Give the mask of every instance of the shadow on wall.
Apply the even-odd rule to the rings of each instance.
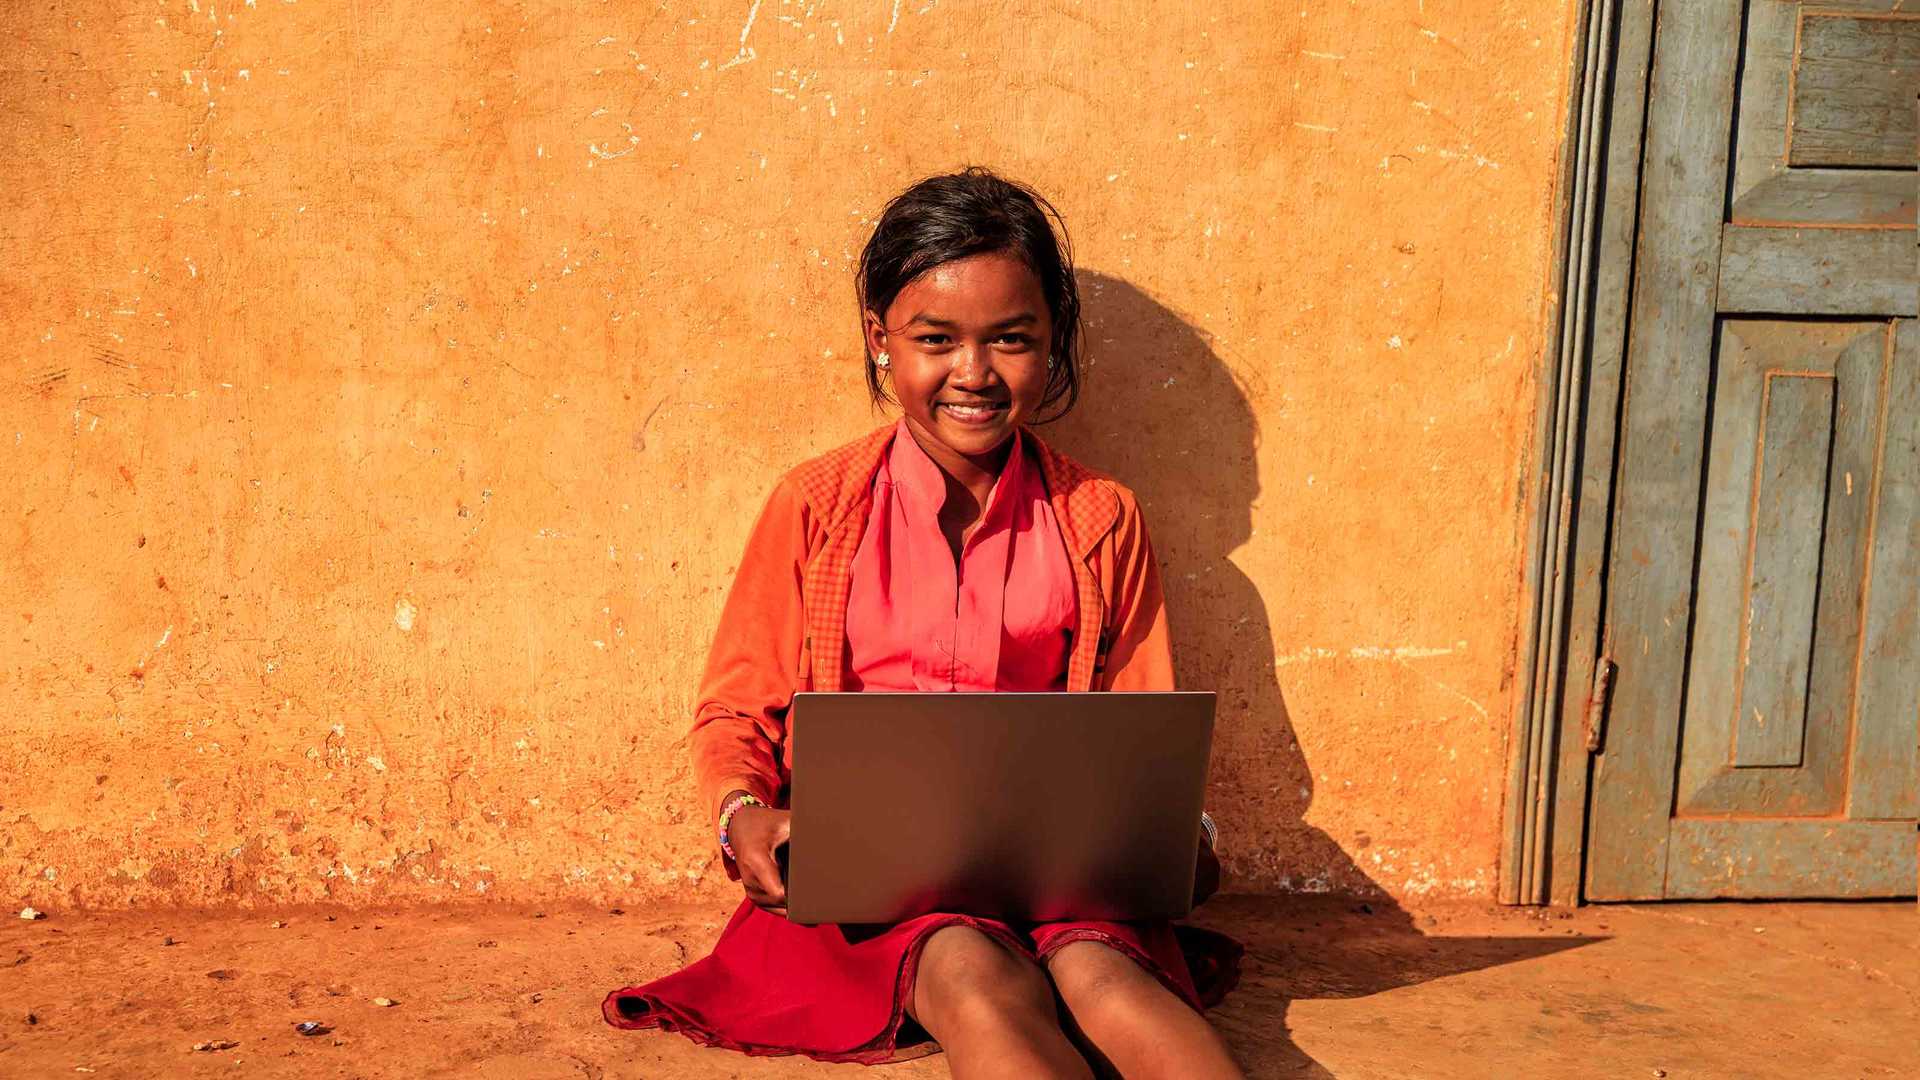
[[[1228,557],[1253,536],[1253,507],[1260,494],[1257,460],[1258,429],[1249,391],[1214,351],[1207,337],[1162,303],[1123,280],[1093,271],[1078,275],[1086,324],[1089,363],[1077,410],[1042,434],[1070,455],[1115,476],[1137,493],[1145,512],[1165,579],[1176,666],[1182,686],[1219,693],[1209,802],[1221,825],[1226,891],[1340,894],[1320,897],[1222,896],[1196,912],[1191,922],[1230,933],[1248,946],[1240,986],[1212,1016],[1252,1075],[1331,1076],[1292,1041],[1286,1018],[1291,1000],[1360,997],[1451,975],[1539,957],[1595,939],[1431,937],[1330,837],[1304,820],[1315,787],[1277,677],[1275,645],[1261,591]]]
[[[1228,557],[1253,535],[1253,507],[1259,495],[1258,429],[1249,391],[1213,350],[1208,338],[1168,307],[1124,280],[1085,270],[1078,277],[1086,326],[1088,363],[1079,404],[1070,416],[1042,433],[1069,454],[1120,479],[1135,491],[1142,504],[1164,575],[1178,678],[1186,688],[1215,690],[1219,695],[1209,799],[1222,828],[1225,888],[1261,892],[1331,892],[1384,900],[1387,894],[1329,836],[1304,820],[1315,782],[1296,737],[1276,670],[1274,645],[1262,592]]]

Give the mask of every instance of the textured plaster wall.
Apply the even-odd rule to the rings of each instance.
[[[314,0],[56,0],[0,12],[0,198],[4,559],[0,596],[0,879],[17,904],[66,905],[574,897],[604,902],[729,893],[696,808],[681,740],[706,643],[752,512],[779,471],[880,422],[861,395],[849,270],[884,197],[918,175],[972,161],[997,165],[1049,192],[1076,231],[1095,356],[1085,406],[1054,437],[1141,491],[1163,556],[1185,681],[1222,692],[1213,795],[1234,887],[1263,890],[1382,889],[1401,898],[1492,895],[1520,617],[1533,379],[1550,268],[1551,190],[1564,106],[1568,0],[1407,0],[1362,4],[1000,2],[331,3]]]

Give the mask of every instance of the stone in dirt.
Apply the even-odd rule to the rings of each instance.
[[[330,1033],[332,1029],[322,1022],[312,1020],[297,1023],[294,1028],[300,1035],[311,1037]]]
[[[392,999],[385,997],[376,997],[372,999],[373,1004],[380,1007],[392,1007],[398,1003]]]
[[[231,1040],[214,1040],[197,1043],[191,1049],[196,1052],[216,1052],[234,1048],[239,1045],[237,1041]]]
[[[30,921],[44,919],[46,916],[44,912],[39,911],[31,906],[26,906],[19,912],[19,919]]]

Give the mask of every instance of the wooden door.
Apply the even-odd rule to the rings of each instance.
[[[1661,0],[1654,39],[1606,605],[1606,648],[1615,676],[1592,781],[1584,895],[1589,899],[1896,896],[1914,894],[1920,806],[1920,322],[1920,259],[1914,230],[1920,139],[1920,18],[1882,1]]]

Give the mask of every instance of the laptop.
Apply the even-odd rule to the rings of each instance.
[[[796,693],[791,709],[791,834],[787,854],[788,918],[800,923],[879,924],[940,910],[1017,921],[1157,919],[1183,916],[1191,905],[1215,704],[1212,692],[964,693]]]

